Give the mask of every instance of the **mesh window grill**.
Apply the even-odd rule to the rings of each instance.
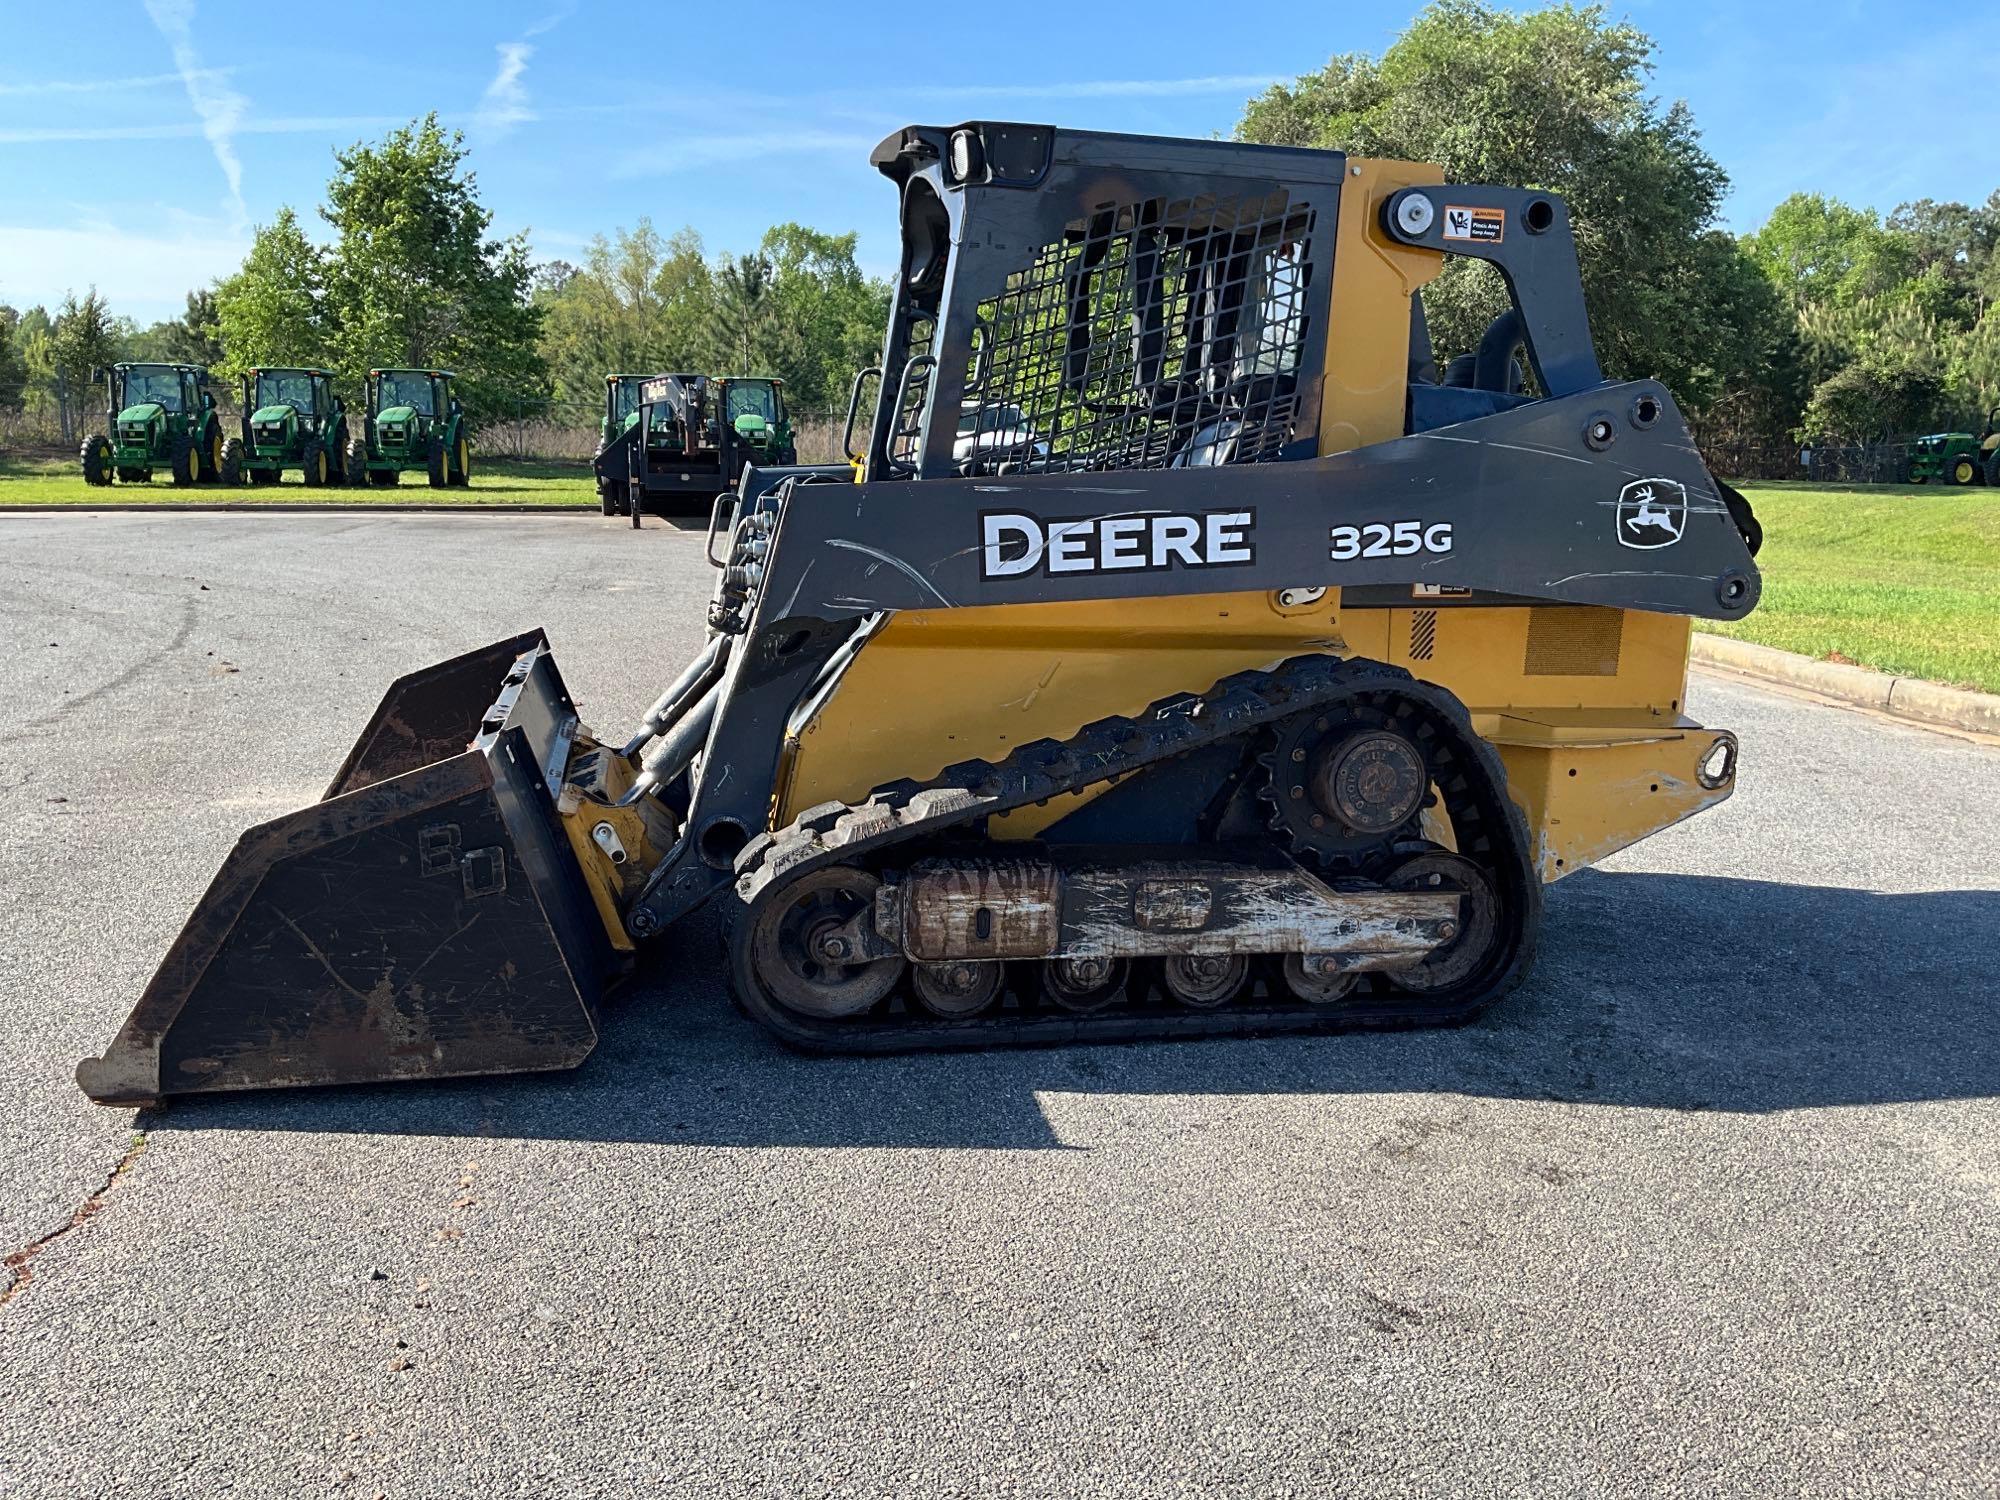
[[[1036,252],[1027,267],[1010,275],[1003,293],[980,304],[953,457],[961,474],[992,474],[1004,467],[1063,471],[1219,465],[1273,460],[1294,434],[1298,409],[1298,378],[1309,337],[1307,303],[1314,211],[1276,190],[1260,197],[1157,198],[1098,209]]]

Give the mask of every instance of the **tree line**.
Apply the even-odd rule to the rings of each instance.
[[[1235,132],[1239,139],[1433,162],[1453,181],[1533,186],[1562,194],[1571,210],[1594,339],[1607,376],[1662,378],[1711,448],[1747,442],[1866,441],[1979,422],[2000,397],[2000,323],[1991,312],[2000,284],[2000,190],[1979,207],[1920,199],[1884,215],[1809,191],[1785,199],[1755,233],[1732,236],[1719,223],[1729,178],[1706,150],[1686,104],[1663,105],[1646,92],[1655,43],[1641,30],[1592,4],[1515,13],[1478,0],[1436,0],[1382,55],[1338,54],[1324,67],[1252,98]],[[1426,312],[1441,353],[1469,349],[1506,296],[1490,267],[1454,259],[1425,295]]]
[[[1248,100],[1236,137],[1435,163],[1454,181],[1512,184],[1561,192],[1571,208],[1593,332],[1607,376],[1662,378],[1709,445],[1873,440],[1979,421],[2000,399],[2000,190],[1979,206],[1923,199],[1882,214],[1809,191],[1787,198],[1754,233],[1731,235],[1719,222],[1729,178],[1703,145],[1690,110],[1648,94],[1653,40],[1594,4],[1513,13],[1481,0],[1435,0],[1382,55],[1350,54]],[[189,292],[184,315],[143,328],[114,316],[94,290],[49,310],[0,308],[0,412],[86,387],[90,368],[120,358],[190,360],[230,376],[255,364],[326,364],[355,384],[365,368],[387,364],[452,367],[474,417],[490,420],[548,411],[576,424],[591,420],[607,371],[743,371],[781,375],[802,410],[840,411],[853,373],[878,354],[891,289],[858,267],[855,236],[780,223],[750,253],[712,255],[691,227],[664,237],[646,220],[593,241],[577,262],[532,260],[526,236],[494,237],[462,139],[430,118],[336,153],[315,239],[290,207],[258,229],[243,266],[211,288]],[[1468,350],[1506,297],[1492,268],[1454,258],[1424,297],[1439,354]]]
[[[461,399],[477,423],[552,414],[575,425],[594,425],[605,372],[679,370],[776,374],[787,381],[796,407],[827,412],[843,405],[854,370],[874,359],[886,319],[888,284],[860,272],[854,235],[829,235],[791,222],[773,227],[750,254],[709,256],[692,229],[663,241],[648,221],[592,243],[580,264],[532,261],[526,235],[494,237],[462,137],[429,116],[374,142],[340,150],[318,216],[329,233],[317,239],[289,206],[257,230],[241,267],[212,287],[189,292],[184,315],[142,328],[116,315],[94,288],[49,309],[0,307],[0,411],[49,411],[60,401],[87,423],[103,403],[91,371],[121,360],[188,362],[205,366],[228,383],[257,365],[323,366],[335,370],[352,393],[369,367],[452,368]]]

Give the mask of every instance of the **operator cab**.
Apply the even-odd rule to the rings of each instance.
[[[257,408],[279,405],[289,405],[302,415],[314,415],[321,404],[316,380],[311,374],[301,371],[261,372],[257,376],[254,399]]]
[[[165,411],[176,414],[191,410],[196,403],[193,373],[168,367],[127,368],[125,374],[123,403],[126,407],[149,403],[159,404]]]
[[[377,411],[405,405],[421,417],[435,417],[439,414],[436,396],[438,382],[428,373],[409,371],[386,371],[381,374],[378,385]]]

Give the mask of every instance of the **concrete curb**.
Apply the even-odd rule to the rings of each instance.
[[[2000,737],[2000,695],[1992,695],[1888,674],[1857,666],[1819,661],[1801,655],[1730,638],[1698,632],[1692,637],[1692,663],[1806,690],[1845,703],[1891,714],[1917,723]]]

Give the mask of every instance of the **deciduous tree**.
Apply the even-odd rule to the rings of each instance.
[[[222,352],[216,364],[230,379],[258,365],[317,365],[330,360],[335,343],[328,325],[327,296],[328,267],[325,252],[307,238],[292,209],[281,208],[272,223],[257,230],[242,269],[218,285],[212,301]]]
[[[1663,106],[1646,92],[1654,43],[1632,23],[1611,21],[1602,7],[1561,5],[1519,14],[1479,0],[1435,0],[1380,57],[1337,55],[1322,69],[1252,99],[1236,131],[1239,138],[1433,162],[1452,180],[1544,188],[1562,194],[1571,210],[1595,342],[1606,372],[1616,377],[1657,376],[1697,411],[1752,379],[1784,335],[1784,320],[1761,287],[1730,269],[1734,247],[1713,233],[1727,177],[1705,150],[1685,104]],[[1489,268],[1455,259],[1424,296],[1433,336],[1441,355],[1468,350],[1505,302],[1504,289]]]
[[[66,387],[72,412],[88,409],[89,401],[85,394],[92,384],[92,373],[119,360],[120,344],[106,303],[93,285],[81,300],[72,293],[64,297],[53,323],[49,354],[55,372]]]
[[[379,142],[339,150],[322,215],[338,234],[328,265],[327,300],[333,343],[351,380],[371,366],[452,367],[460,377],[460,395],[473,415],[511,413],[543,392],[546,371],[537,345],[543,313],[530,296],[532,269],[526,237],[489,238],[492,216],[480,201],[461,132],[444,130],[433,113]]]
[[[0,303],[0,411],[18,411],[22,407],[26,389],[27,375],[26,364],[18,344],[19,313],[12,307]]]

